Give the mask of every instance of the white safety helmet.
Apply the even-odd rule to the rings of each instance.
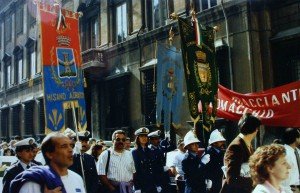
[[[185,135],[184,140],[184,148],[185,148],[190,144],[194,143],[198,143],[200,142],[196,135],[193,131],[190,131]]]
[[[208,143],[209,141],[209,145],[211,145],[213,143],[221,141],[226,141],[226,139],[222,136],[221,132],[217,129],[216,129],[211,133]]]

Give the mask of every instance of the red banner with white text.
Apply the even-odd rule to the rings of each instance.
[[[250,112],[261,119],[263,124],[268,126],[291,127],[300,127],[300,81],[299,81],[271,89],[264,91],[255,93],[241,94],[228,89],[220,85],[219,84],[218,91],[218,99],[217,116],[223,118],[236,121],[240,118],[242,114],[246,112]]]

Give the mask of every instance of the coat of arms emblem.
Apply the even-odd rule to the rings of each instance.
[[[74,56],[73,49],[67,48],[57,48],[57,54],[58,66],[57,64],[58,72],[58,76],[61,78],[67,78],[76,77],[77,75],[77,69]]]

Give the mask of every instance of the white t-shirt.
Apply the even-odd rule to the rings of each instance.
[[[81,176],[70,170],[68,170],[68,175],[64,176],[61,176],[61,179],[63,183],[67,193],[86,193],[83,182]],[[34,182],[26,182],[22,187],[19,192],[20,193],[44,193],[42,192],[41,191],[41,186],[38,184]]]

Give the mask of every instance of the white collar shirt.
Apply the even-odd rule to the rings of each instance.
[[[20,162],[19,162],[24,170],[28,169],[27,168],[27,164],[23,163],[21,160]],[[31,163],[28,164],[31,168]]]
[[[286,193],[281,186],[279,191],[278,189],[277,189],[273,186],[267,181],[266,181],[262,184],[258,184],[255,189],[254,189],[252,193]]]
[[[183,152],[179,150],[176,152],[176,156],[175,154],[173,162],[172,164],[175,168],[177,172],[180,176],[184,176],[184,173],[182,169],[182,160],[183,160],[185,156],[185,152]]]
[[[128,182],[132,180],[133,180],[133,174],[136,172],[132,155],[130,151],[125,150],[121,153],[115,152],[111,147],[110,150],[110,158],[108,170],[107,174],[107,178],[114,181],[121,182]],[[97,164],[97,169],[98,175],[106,175],[106,170],[105,172],[107,161],[108,155],[108,151],[103,151],[99,157]]]

